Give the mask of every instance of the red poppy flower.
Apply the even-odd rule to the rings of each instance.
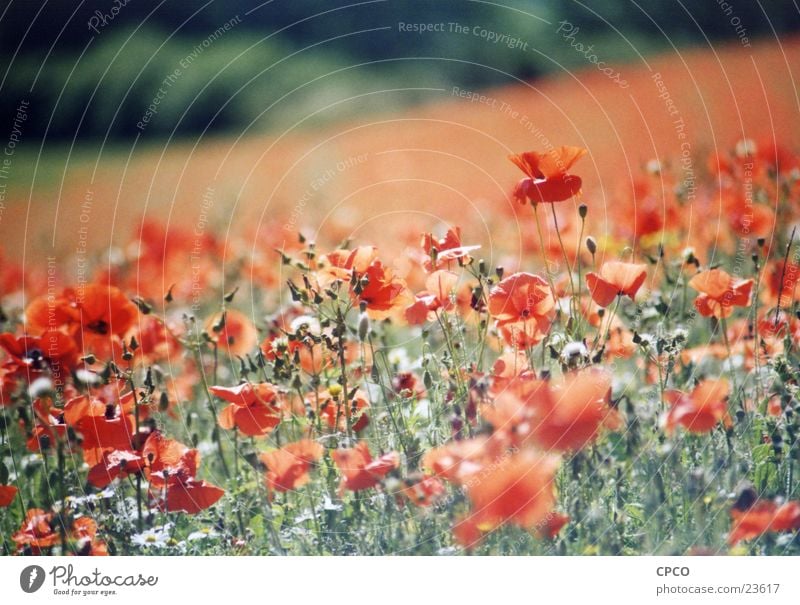
[[[258,340],[257,330],[250,319],[244,314],[234,309],[227,309],[224,314],[223,326],[219,326],[223,315],[218,313],[209,318],[206,324],[206,329],[213,342],[217,343],[220,348],[231,356],[243,356],[251,352],[257,344]]]
[[[63,329],[75,339],[84,354],[92,353],[102,359],[111,358],[119,347],[119,340],[133,326],[138,314],[136,306],[117,287],[98,284],[88,284],[81,290],[66,288],[59,297],[42,296],[31,302],[25,313],[27,330],[34,334],[42,334],[49,330]]]
[[[166,490],[166,498],[163,508],[168,512],[184,512],[188,514],[196,514],[214,505],[225,494],[224,490],[203,480],[193,478],[171,481]]]
[[[87,481],[95,487],[100,488],[106,487],[118,477],[124,477],[130,475],[134,475],[142,470],[144,466],[144,461],[142,457],[133,451],[121,450],[113,450],[103,452],[101,461],[90,468],[87,477]]]
[[[496,431],[507,433],[512,441],[520,445],[532,443],[546,450],[573,451],[584,447],[595,440],[602,428],[615,429],[619,427],[619,413],[609,405],[611,385],[611,376],[603,370],[590,369],[568,375],[561,381],[531,381],[517,384],[517,388],[510,388],[497,397],[492,407],[488,407],[483,414],[487,421],[494,426]]]
[[[29,509],[20,529],[12,535],[12,539],[17,545],[19,552],[29,548],[33,555],[41,555],[44,549],[48,549],[61,542],[59,532],[54,530],[52,513],[48,513],[41,509]]]
[[[618,295],[626,295],[633,300],[646,278],[646,265],[642,264],[627,263],[618,261],[609,261],[602,266],[599,274],[591,272],[586,275],[586,281],[593,301],[601,307],[608,307]]]
[[[88,395],[83,395],[69,399],[63,408],[64,418],[65,422],[75,428],[81,420],[87,417],[101,418],[107,415],[109,404],[95,397]],[[114,416],[116,415],[116,411],[112,405],[111,408]]]
[[[741,237],[747,238],[768,237],[775,229],[775,211],[763,204],[746,204],[743,198],[735,199],[727,204],[726,210],[732,230]]]
[[[351,296],[357,304],[364,303],[369,317],[373,319],[384,319],[394,314],[399,313],[411,303],[412,297],[404,281],[394,275],[391,269],[383,265],[381,261],[375,260],[362,272],[355,271],[356,284],[351,286]]]
[[[306,395],[306,402],[320,417],[324,423],[330,430],[346,431],[347,413],[341,396],[342,390],[339,385],[335,384],[328,389]],[[357,389],[350,402],[350,417],[352,431],[359,432],[369,425],[369,417],[366,411],[370,406],[369,401],[365,393]]]
[[[71,536],[75,542],[73,550],[75,555],[84,556],[108,556],[108,552],[106,543],[96,538],[97,530],[97,525],[95,521],[88,517],[80,517],[74,520],[72,528]]]
[[[57,440],[66,438],[67,434],[62,411],[55,406],[51,398],[45,397],[34,400],[33,407],[36,423],[31,434],[26,442],[27,450],[34,452],[42,452],[51,448],[56,444]]]
[[[0,507],[8,507],[13,501],[19,489],[14,486],[10,485],[0,485]]]
[[[687,430],[694,433],[703,433],[711,431],[719,422],[729,420],[727,402],[729,391],[728,382],[724,379],[709,380],[701,381],[689,395],[675,390],[665,392],[665,398],[671,405],[666,417],[666,432],[672,432],[678,424]]]
[[[750,540],[768,532],[794,531],[800,528],[800,501],[789,501],[779,506],[773,501],[760,500],[756,502],[750,507],[743,510],[735,508],[731,509],[732,527],[728,537],[729,544],[734,545],[743,540]]]
[[[324,448],[319,443],[305,439],[287,445],[277,450],[261,454],[259,458],[267,466],[266,480],[270,491],[289,491],[304,486],[309,480],[309,472],[313,463],[317,461],[324,454]]]
[[[499,394],[515,382],[535,379],[535,374],[530,368],[530,364],[524,351],[518,350],[504,352],[496,359],[492,367],[491,376],[491,387],[490,392],[494,395]]]
[[[791,260],[787,263],[782,259],[767,264],[762,282],[764,287],[761,291],[761,296],[765,303],[772,305],[779,305],[783,309],[789,309],[792,303],[800,298],[800,288],[798,288],[798,280],[800,280],[800,266]]]
[[[23,372],[38,372],[51,369],[54,373],[63,372],[65,377],[75,366],[78,358],[78,350],[74,340],[69,335],[57,330],[45,330],[41,336],[18,336],[8,333],[0,334],[0,346],[9,354],[10,358],[5,364],[13,363],[15,370]]]
[[[409,324],[418,325],[423,323],[433,316],[433,312],[440,309],[449,310],[455,306],[451,298],[455,293],[459,278],[457,274],[444,270],[437,270],[430,274],[426,281],[426,290],[417,294],[415,302],[405,309],[405,317]]]
[[[163,491],[166,495],[157,505],[168,512],[185,512],[189,514],[195,514],[215,504],[225,494],[223,489],[196,478],[200,457],[199,452],[171,439],[167,439],[160,432],[156,431],[149,436],[142,449],[142,456],[147,466],[146,473],[152,487]]]
[[[398,494],[408,501],[416,506],[426,507],[431,505],[445,493],[444,486],[440,480],[434,476],[413,476],[402,480],[401,486],[398,490]]]
[[[174,360],[180,351],[180,342],[170,327],[154,314],[141,316],[136,328],[135,337],[139,346],[134,353],[140,362],[152,364],[163,360],[167,361]]]
[[[559,465],[559,458],[541,454],[531,450],[522,450],[505,458],[480,480],[467,484],[467,494],[472,504],[472,519],[482,531],[487,531],[507,522],[523,528],[531,528],[544,521],[555,504],[554,477]]]
[[[587,153],[585,149],[577,147],[563,146],[544,153],[530,152],[509,156],[509,159],[527,175],[516,186],[513,193],[514,197],[523,204],[527,200],[534,204],[545,202],[557,202],[566,200],[580,192],[582,184],[581,178],[567,173],[575,162]]]
[[[81,434],[83,438],[82,445],[84,460],[88,465],[94,466],[102,462],[104,451],[109,450],[115,450],[130,451],[134,450],[134,435],[135,423],[133,418],[126,414],[112,418],[91,416],[84,417],[77,423],[76,428]]]
[[[715,269],[698,273],[689,281],[689,285],[700,293],[695,300],[695,306],[702,316],[708,317],[713,316],[719,319],[728,317],[732,314],[734,306],[748,306],[753,283],[753,279],[741,280],[736,280],[729,274],[721,269]]]
[[[565,525],[570,521],[570,516],[559,512],[551,511],[544,520],[537,525],[536,530],[538,536],[542,538],[554,539]]]
[[[154,431],[148,437],[142,449],[142,456],[146,463],[149,477],[151,473],[159,473],[166,469],[176,467],[180,462],[185,453],[190,450],[187,446],[175,440],[167,438],[159,431]]]
[[[276,387],[269,383],[244,383],[235,387],[228,387],[212,386],[209,391],[232,405],[227,406],[219,413],[218,422],[221,427],[228,430],[236,428],[246,435],[251,436],[259,436],[267,434],[273,430],[281,421],[281,410],[278,399],[278,392]]]
[[[436,271],[441,265],[449,269],[454,261],[459,261],[467,265],[470,259],[469,253],[480,248],[480,245],[462,246],[460,228],[456,226],[449,229],[443,238],[436,238],[430,233],[424,233],[422,237],[421,246],[426,256],[422,263],[426,273]]]
[[[451,442],[443,446],[431,450],[425,454],[422,460],[422,467],[429,470],[433,474],[457,485],[465,485],[487,466],[508,455],[506,440],[495,435],[491,436],[483,436]]]
[[[333,459],[342,474],[341,490],[359,491],[376,486],[391,471],[399,466],[399,455],[394,451],[373,459],[366,442],[360,441],[354,448],[336,450],[332,452]]]
[[[517,273],[504,279],[490,290],[488,309],[490,314],[495,317],[504,337],[508,343],[517,346],[526,346],[537,343],[549,331],[555,308],[555,300],[553,294],[546,281],[541,277],[528,273]]]

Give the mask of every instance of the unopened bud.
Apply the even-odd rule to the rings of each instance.
[[[597,250],[597,245],[596,240],[591,236],[587,236],[585,243],[586,247],[590,254],[594,256]]]
[[[578,209],[579,215],[582,219],[587,217],[588,209],[587,205],[583,203],[579,205]]]
[[[370,321],[369,317],[366,313],[362,313],[359,318],[358,329],[358,336],[360,341],[363,342],[366,340],[370,329]]]

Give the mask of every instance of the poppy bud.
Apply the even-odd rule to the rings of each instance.
[[[141,313],[147,315],[152,311],[152,306],[143,299],[137,296],[131,300],[138,308]]]
[[[742,511],[747,510],[753,506],[757,499],[757,494],[752,485],[745,483],[740,489],[733,507],[734,509]]]
[[[502,266],[498,266],[495,270],[496,276],[497,274],[498,279],[502,279],[503,273],[504,273],[504,269]]]
[[[484,276],[488,276],[488,272],[485,261],[484,259],[480,259],[478,265],[479,274]]]
[[[580,204],[578,208],[579,214],[582,219],[586,218],[588,212],[588,208],[587,205],[582,203],[583,204]]]
[[[233,290],[228,293],[224,295],[224,301],[228,303],[232,302],[236,293],[237,293],[239,288],[237,285]]]
[[[451,428],[454,435],[458,435],[461,431],[463,427],[463,420],[458,416],[454,415],[451,419]]]
[[[225,327],[226,321],[226,313],[227,312],[223,311],[218,321],[214,323],[211,330],[217,333],[221,332]]]
[[[169,398],[166,392],[161,392],[159,399],[159,411],[166,411],[169,406]]]
[[[590,254],[594,256],[597,250],[597,245],[595,239],[591,236],[587,236],[585,243],[586,247]]]
[[[359,341],[364,342],[367,338],[370,327],[370,323],[369,316],[365,313],[362,312],[359,318],[358,331]]]

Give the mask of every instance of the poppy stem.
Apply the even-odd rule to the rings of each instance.
[[[68,543],[67,545],[66,528],[64,514],[66,507],[64,501],[66,496],[64,486],[65,460],[63,446],[63,440],[56,434],[57,444],[57,458],[58,472],[59,494],[59,499],[61,503],[61,510],[59,516],[59,533],[61,538],[62,550],[61,555],[66,554]]]
[[[221,439],[217,425],[217,413],[209,387],[202,361],[199,342],[192,347],[194,355],[195,362],[201,379],[201,383],[205,392],[208,404],[212,417],[212,439],[216,442],[218,450],[220,462],[227,479],[231,476],[230,471],[226,463]]]
[[[550,268],[545,247],[543,234],[540,221],[538,215],[538,205],[534,203],[531,203],[535,219],[536,226],[539,239],[542,258],[545,265],[545,272],[547,279],[552,291],[553,296],[557,297],[556,290]]]
[[[337,304],[336,313],[337,326],[336,330],[338,337],[338,355],[341,373],[340,378],[340,383],[342,387],[342,392],[343,404],[345,409],[346,431],[349,444],[353,441],[352,424],[347,378],[347,373],[345,349],[345,342],[346,330],[345,319],[340,307]]]
[[[572,269],[563,241],[558,223],[557,215],[554,204],[551,204],[551,209],[558,241],[562,252],[569,277],[571,290],[573,299],[576,297],[576,292],[572,274]]]
[[[737,393],[738,389],[737,390],[735,371],[733,367],[732,351],[727,332],[728,332],[727,319],[723,316],[718,323],[721,330],[723,341],[727,352],[729,371],[733,387],[733,393]],[[741,408],[744,408],[743,404]]]
[[[322,539],[322,529],[318,514],[317,513],[314,502],[314,494],[311,488],[311,483],[307,483],[305,486],[306,497],[307,496],[317,535],[316,540],[317,554],[320,555],[324,554]]]
[[[132,447],[138,449],[138,444],[140,425],[139,400],[136,393],[136,389],[133,377],[133,369],[130,361],[127,375],[128,381],[131,391],[134,403],[135,434],[133,440]],[[140,533],[143,527],[142,518],[141,477],[141,472],[136,474],[136,491],[137,513],[137,528]]]
[[[584,233],[585,227],[585,218],[584,214],[580,214],[581,224],[576,247],[576,260],[575,262],[577,274],[577,291],[579,296],[582,290],[582,276],[581,267],[580,248]],[[581,338],[583,335],[583,314],[579,312],[576,313],[577,333]],[[580,296],[576,304],[576,311],[580,311]]]

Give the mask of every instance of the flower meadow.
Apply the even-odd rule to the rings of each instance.
[[[115,254],[98,255],[78,283],[65,283],[59,261],[42,267],[0,264],[0,429],[0,531],[3,554],[359,555],[476,555],[800,554],[799,463],[800,234],[795,231],[800,200],[800,157],[775,142],[743,140],[730,150],[695,159],[697,174],[687,181],[678,158],[651,161],[630,179],[628,197],[609,213],[582,191],[581,167],[590,151],[568,145],[511,155],[506,183],[524,241],[519,257],[491,255],[470,225],[420,224],[396,255],[384,241],[314,241],[302,232],[256,242],[142,220]]]

